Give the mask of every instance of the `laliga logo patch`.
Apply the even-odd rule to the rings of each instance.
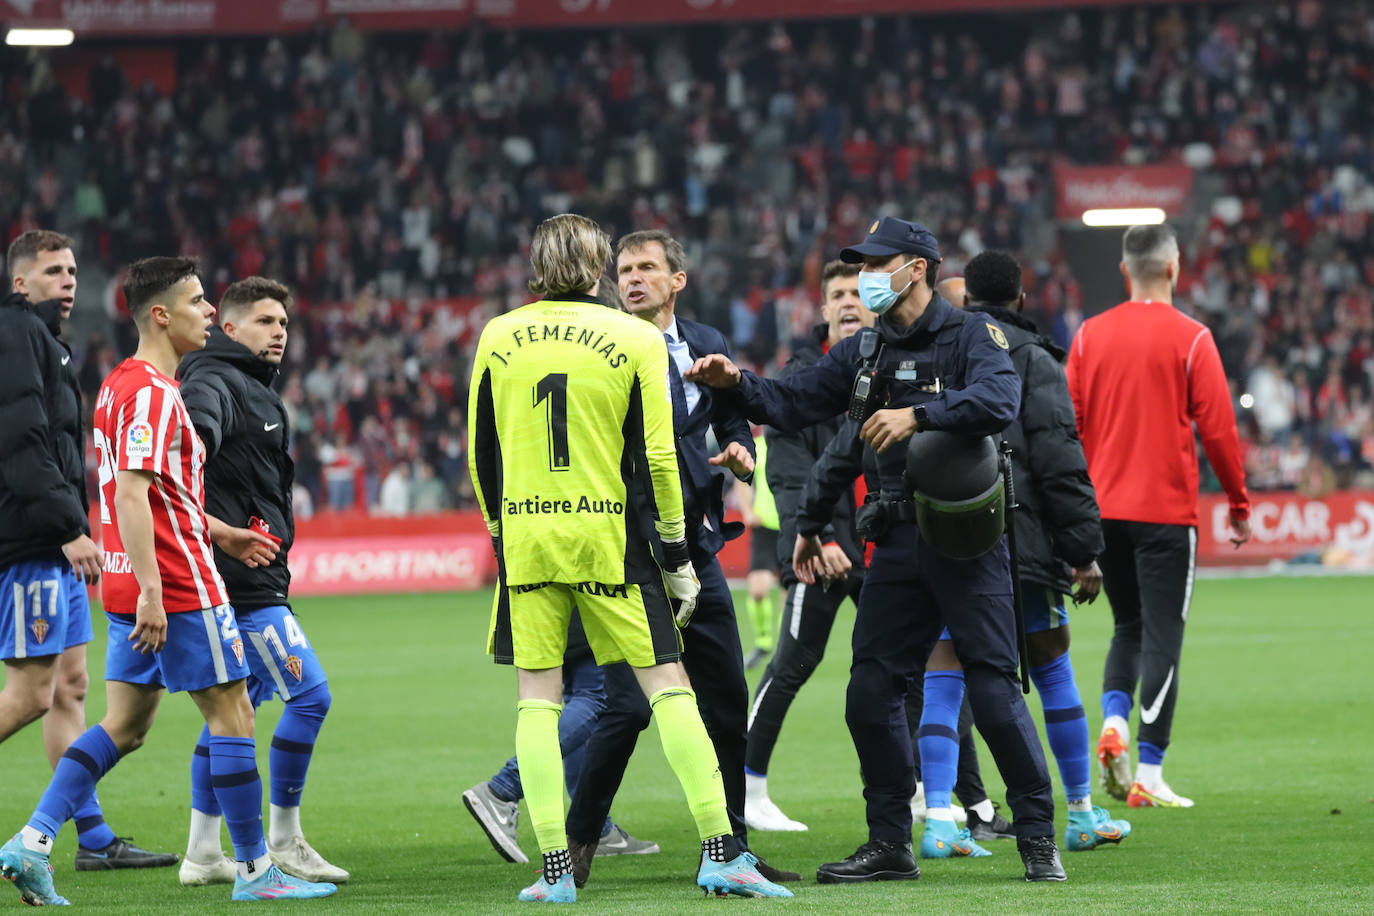
[[[996,345],[1005,350],[1009,350],[1008,342],[1003,331],[996,325],[987,321],[986,326],[992,339]]]
[[[295,655],[289,655],[285,661],[285,666],[288,672],[296,679],[298,683],[301,681],[303,672],[303,663],[301,658]]]
[[[42,618],[37,618],[31,625],[31,629],[37,642],[41,645],[44,641],[50,629],[49,623]]]
[[[153,432],[151,426],[143,421],[129,426],[126,437],[126,456],[130,458],[150,458],[153,454]]]
[[[244,660],[244,649],[242,639],[236,636],[231,643],[231,647],[238,663],[242,664]]]

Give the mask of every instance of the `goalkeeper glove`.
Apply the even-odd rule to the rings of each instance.
[[[678,627],[686,627],[695,609],[700,588],[700,582],[691,563],[685,539],[664,544],[665,563],[672,568],[664,571],[664,579],[666,587],[679,604],[675,609],[675,619]]]

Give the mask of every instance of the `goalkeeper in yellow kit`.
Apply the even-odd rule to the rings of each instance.
[[[759,876],[751,854],[739,850],[731,833],[718,763],[682,667],[677,625],[687,625],[700,587],[688,558],[668,382],[668,355],[663,339],[652,325],[599,304],[594,297],[611,252],[608,238],[592,220],[565,213],[539,224],[531,241],[532,291],[542,299],[489,321],[479,341],[469,393],[470,470],[498,560],[499,578],[487,648],[499,663],[516,665],[518,678],[516,749],[529,815],[543,855],[543,875],[519,895],[526,901],[571,902],[577,899],[564,824],[562,762],[557,730],[563,687],[561,669],[571,611],[576,603],[598,664],[628,661],[650,702],[666,758],[682,784],[703,844],[697,882],[704,890],[752,896],[792,896],[788,890]],[[662,566],[654,555],[653,542],[661,543]]]

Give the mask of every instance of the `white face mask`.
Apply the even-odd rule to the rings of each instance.
[[[908,283],[899,291],[893,291],[891,287],[892,279],[896,273],[910,266],[920,256],[916,256],[892,272],[860,271],[858,290],[860,298],[866,308],[875,314],[882,315],[895,304],[910,286],[914,279],[909,279]]]

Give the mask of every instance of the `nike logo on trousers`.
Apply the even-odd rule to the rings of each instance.
[[[271,431],[279,427],[281,423],[276,423],[274,424],[265,424],[264,429],[266,431]]]
[[[1175,667],[1171,666],[1162,687],[1149,707],[1142,707],[1140,714],[1141,721],[1145,724],[1153,724],[1162,710],[1163,705],[1174,676]]]

